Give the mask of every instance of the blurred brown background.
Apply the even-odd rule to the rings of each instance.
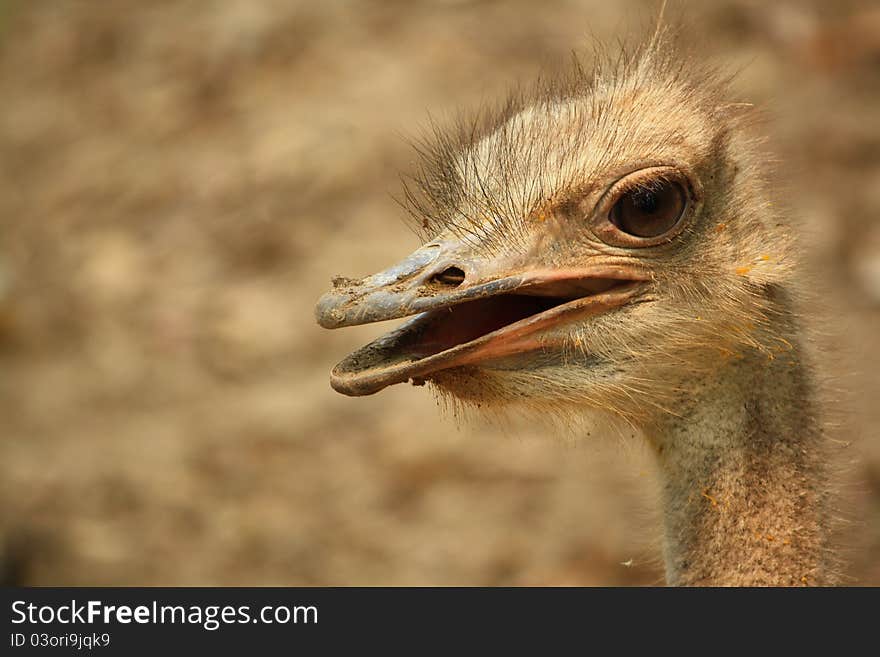
[[[343,356],[387,326],[324,332],[312,320],[313,304],[335,274],[360,276],[385,266],[417,245],[392,198],[399,173],[411,167],[412,153],[401,135],[415,135],[427,116],[475,106],[545,67],[556,67],[592,36],[606,43],[650,29],[658,2],[645,0],[288,2],[284,0],[164,1],[0,0],[0,554],[5,584],[340,585],[650,584],[661,581],[650,462],[639,446],[609,439],[557,440],[529,427],[460,426],[438,412],[428,391],[399,385],[372,398],[348,399],[330,391],[327,371]],[[794,212],[803,220],[812,274],[828,289],[815,313],[835,318],[819,339],[830,354],[824,365],[842,401],[838,425],[844,462],[852,583],[880,584],[880,355],[880,9],[875,1],[672,2],[669,14],[686,18],[696,52],[739,73],[735,92],[767,109],[771,148],[781,158]]]

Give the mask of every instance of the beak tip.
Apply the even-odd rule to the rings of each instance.
[[[356,378],[339,374],[338,367],[331,372],[330,383],[333,390],[341,394],[352,397],[368,396],[376,393],[387,386],[383,385],[378,386],[374,385],[365,384]]]
[[[339,328],[345,325],[346,313],[341,307],[346,300],[338,295],[331,292],[325,294],[321,297],[316,305],[314,313],[317,323],[322,327],[326,329],[332,329]]]

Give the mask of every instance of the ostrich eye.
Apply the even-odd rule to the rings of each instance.
[[[687,196],[681,185],[675,181],[661,179],[629,188],[616,201],[609,214],[609,221],[620,230],[632,236],[645,238],[658,237],[672,229],[679,221],[684,213]]]

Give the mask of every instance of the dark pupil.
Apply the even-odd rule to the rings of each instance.
[[[646,214],[652,214],[656,212],[658,208],[658,197],[653,191],[647,190],[639,190],[633,194],[633,205],[640,211]]]
[[[685,205],[685,192],[677,182],[669,181],[659,181],[647,186],[641,186],[630,190],[623,194],[614,205],[609,218],[614,225],[622,231],[637,237],[657,237],[669,231],[677,224],[683,213]]]

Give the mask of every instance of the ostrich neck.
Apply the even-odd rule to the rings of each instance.
[[[665,529],[665,554],[668,584],[678,585],[818,585],[830,583],[826,559],[826,488],[823,438],[816,417],[814,396],[803,361],[796,350],[771,358],[765,353],[751,352],[721,365],[708,380],[702,380],[682,401],[679,417],[668,419],[653,432],[662,474]]]

